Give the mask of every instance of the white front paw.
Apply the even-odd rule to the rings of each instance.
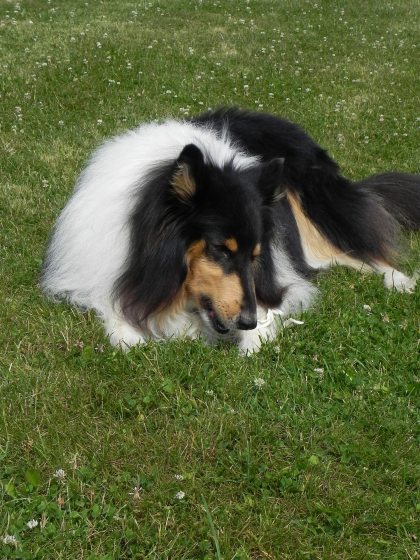
[[[140,331],[129,324],[121,321],[117,321],[111,326],[107,326],[106,329],[111,345],[115,347],[120,347],[122,351],[127,352],[129,351],[130,347],[148,342]]]

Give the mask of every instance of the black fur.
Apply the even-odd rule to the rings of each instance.
[[[368,263],[381,258],[392,264],[399,253],[399,224],[405,227],[420,228],[420,176],[399,173],[379,175],[354,183],[340,175],[339,167],[324,150],[317,145],[298,125],[272,115],[260,113],[249,113],[236,108],[228,109],[223,108],[192,119],[195,123],[213,127],[220,131],[227,129],[234,140],[251,154],[260,156],[264,162],[276,158],[284,158],[283,180],[285,187],[298,195],[305,213],[329,241],[344,253]],[[278,225],[284,229],[286,219],[293,230],[286,232],[291,247],[290,254],[298,269],[305,272],[305,264],[296,241],[296,230],[290,209],[284,202],[278,204]]]

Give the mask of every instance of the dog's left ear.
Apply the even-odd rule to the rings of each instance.
[[[197,184],[200,179],[201,171],[204,166],[204,156],[200,149],[194,144],[190,144],[185,146],[178,158],[176,164],[176,168],[171,180],[171,185],[173,190],[173,194],[182,202],[186,204],[190,203],[197,190]]]
[[[262,196],[265,203],[269,205],[275,202],[284,196],[285,192],[285,187],[283,178],[284,158],[275,158],[268,162],[263,164],[262,164],[258,181],[258,188]]]

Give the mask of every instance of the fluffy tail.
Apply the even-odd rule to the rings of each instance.
[[[357,182],[356,185],[360,187],[364,190],[370,191],[380,198],[383,206],[388,213],[393,216],[404,229],[410,230],[416,230],[420,229],[420,175],[415,175],[400,173],[387,173],[370,177]]]

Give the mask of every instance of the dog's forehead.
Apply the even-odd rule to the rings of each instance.
[[[227,216],[223,221],[223,225],[220,232],[223,238],[224,244],[233,252],[252,249],[261,241],[263,229],[261,215],[261,208],[250,200],[241,201],[239,200],[231,208],[227,209]]]
[[[230,167],[222,169],[210,168],[208,174],[204,180],[202,196],[198,201],[196,219],[204,237],[211,243],[223,244],[232,238],[231,246],[237,246],[238,250],[251,250],[260,242],[262,235],[262,204],[261,197],[256,184],[256,174],[251,172],[239,171]]]

